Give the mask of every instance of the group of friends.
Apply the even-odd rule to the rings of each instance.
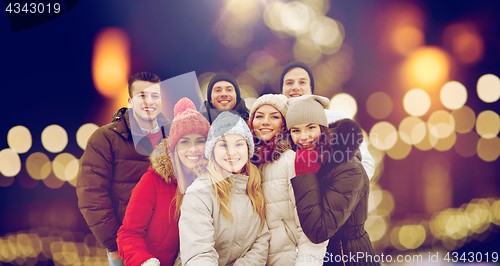
[[[79,208],[94,236],[107,251],[110,265],[319,265],[326,264],[355,265],[379,265],[373,261],[351,261],[345,257],[360,252],[366,255],[376,255],[363,225],[368,216],[369,179],[375,172],[375,163],[363,141],[361,127],[342,112],[323,109],[329,105],[329,99],[314,94],[314,80],[311,69],[303,62],[293,62],[284,67],[280,79],[282,94],[267,94],[259,97],[249,111],[241,94],[236,80],[228,74],[217,74],[208,83],[207,100],[198,110],[190,99],[184,97],[175,104],[173,121],[169,121],[161,112],[160,77],[148,72],[140,72],[130,77],[128,108],[122,108],[115,113],[111,123],[97,129],[89,139],[82,158],[76,186]]]

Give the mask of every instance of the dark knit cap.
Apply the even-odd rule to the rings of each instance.
[[[310,78],[311,92],[314,93],[314,80],[313,76],[312,71],[309,66],[304,63],[299,61],[295,61],[288,64],[284,67],[281,73],[280,83],[280,87],[281,91],[283,91],[284,79],[284,77],[291,69],[296,68],[298,67],[303,69],[308,73]]]
[[[209,102],[211,107],[213,107],[212,103],[211,102],[211,96],[213,87],[217,82],[222,81],[226,81],[232,84],[235,88],[237,104],[239,103],[241,98],[240,94],[240,90],[238,84],[235,79],[231,75],[223,73],[219,73],[214,76],[210,81],[207,88],[207,101]]]

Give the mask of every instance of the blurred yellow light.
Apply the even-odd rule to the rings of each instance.
[[[438,142],[438,138],[435,136],[439,135],[439,133],[436,127],[433,127],[432,129],[433,133],[432,135],[430,130],[426,125],[426,132],[427,132],[422,141],[416,144],[414,144],[414,146],[423,151],[429,150],[433,148],[436,144]]]
[[[17,240],[16,238],[17,245],[22,257],[30,257],[32,254],[34,250],[33,249],[33,243],[32,243],[30,238],[27,234],[21,233],[19,234],[17,234]]]
[[[426,236],[425,228],[421,225],[405,225],[403,226],[402,226],[399,232],[399,240],[401,244],[402,245],[407,249],[415,249],[421,246],[425,240]]]
[[[227,23],[222,25],[218,29],[218,34],[220,42],[224,45],[230,47],[244,47],[248,45],[253,39],[253,28],[249,27],[238,24],[231,23]]]
[[[54,173],[50,173],[46,178],[42,180],[46,187],[53,189],[57,189],[63,186],[65,182],[57,177],[56,177]]]
[[[260,52],[255,52],[250,55],[247,60],[246,64],[248,69],[252,70],[253,72],[258,73],[258,77],[260,78],[260,82],[269,84],[275,82],[279,77],[275,72],[275,70],[280,68],[280,66],[276,59],[273,56],[266,52],[258,51]]]
[[[384,157],[385,152],[382,150],[377,149],[373,144],[369,144],[371,145],[368,145],[368,149],[371,155],[375,161],[375,164],[378,165],[379,165]]]
[[[487,103],[491,103],[497,101],[500,97],[500,79],[496,76],[492,74],[486,74],[479,78],[477,85],[477,92],[480,99]]]
[[[255,96],[257,97],[261,94],[263,89],[264,89],[263,83],[264,79],[260,74],[252,70],[246,70],[239,74],[237,78],[236,79],[240,87],[241,86],[247,86],[252,87],[256,94]],[[275,66],[280,69],[279,65]],[[273,80],[272,76],[270,80]],[[248,68],[248,63],[247,66]]]
[[[412,147],[412,145],[408,144],[405,142],[400,138],[398,138],[397,141],[394,146],[386,151],[387,155],[393,159],[398,160],[399,160],[403,159],[407,157],[411,151]]]
[[[458,241],[456,239],[445,237],[442,241],[443,247],[450,251],[455,250],[457,247],[458,249]]]
[[[266,6],[266,7],[264,11],[264,16],[263,14],[265,24],[271,29],[277,31],[282,31],[284,30],[284,26],[281,19],[281,11],[283,7],[285,4],[281,2],[273,2]]]
[[[455,121],[452,115],[446,111],[442,110],[438,110],[433,112],[429,118],[427,124],[429,129],[430,135],[431,133],[434,137],[441,138],[446,138],[450,136],[455,130]]]
[[[401,25],[396,27],[396,29],[392,32],[391,37],[391,43],[395,51],[402,55],[407,55],[417,48],[423,45],[425,40],[424,34],[423,34],[422,30],[414,26],[410,25]]]
[[[366,221],[365,222],[365,229],[370,237],[371,242],[379,241],[386,233],[387,229],[387,224],[384,219],[383,217],[376,215],[369,215]]]
[[[385,217],[389,215],[393,212],[395,205],[394,198],[390,191],[384,190],[383,189],[382,200],[377,209],[377,215],[381,215],[379,216]]]
[[[425,124],[420,118],[411,116],[403,119],[399,126],[399,136],[401,140],[408,144],[418,144],[423,140],[427,133],[427,129]]]
[[[491,205],[490,210],[492,224],[493,223],[497,225],[500,225],[500,200],[497,200]]]
[[[295,60],[303,62],[309,65],[314,65],[318,62],[322,55],[321,51],[315,48],[311,48],[306,46],[299,42],[295,42],[293,49],[294,58]]]
[[[383,119],[387,117],[391,113],[393,109],[393,105],[392,100],[386,93],[380,92],[375,92],[368,97],[366,104],[367,112],[373,117],[377,119]]]
[[[345,113],[350,119],[353,119],[357,112],[357,104],[355,99],[350,95],[346,93],[339,93],[332,97],[330,101],[329,108],[327,109],[332,110],[341,111]]]
[[[339,41],[342,37],[341,33],[337,24],[335,20],[325,16],[317,18],[312,22],[310,32],[311,36],[316,43],[320,45],[333,47],[336,43],[338,45]],[[341,39],[340,42],[341,44]]]
[[[400,239],[399,235],[401,228],[402,227],[394,227],[391,232],[390,235],[390,241],[392,245],[393,246],[397,249],[402,251],[407,249],[400,243]]]
[[[372,210],[376,209],[381,202],[382,201],[383,193],[379,185],[372,183],[370,183],[370,192],[368,202],[368,210],[369,214]]]
[[[475,155],[476,154],[479,138],[479,137],[476,132],[472,131],[469,132],[464,134],[457,134],[457,137],[456,142],[454,147],[456,152],[463,157],[470,157]]]
[[[130,73],[130,42],[127,34],[123,29],[116,27],[110,27],[102,30],[98,33],[95,39],[92,60],[92,75],[95,86],[98,92],[107,97],[112,98],[119,92],[123,90],[127,90],[128,84],[128,80]]]
[[[45,128],[42,132],[41,136],[41,140],[43,145],[46,150],[53,153],[57,153],[61,152],[65,148],[68,143],[68,137],[65,129],[58,125],[50,125]]]
[[[78,144],[81,148],[85,150],[89,137],[93,134],[94,131],[98,129],[98,126],[92,123],[89,123],[82,125],[78,130],[76,134],[76,139]]]
[[[464,212],[460,210],[455,210],[452,215],[450,215],[445,223],[445,232],[447,236],[453,239],[457,240],[461,239],[465,237],[469,234],[469,221],[468,217]]]
[[[313,74],[315,82],[315,94],[320,95],[328,95],[331,93],[337,93],[337,89],[339,80],[339,73],[327,63],[319,63],[313,70]]]
[[[456,133],[453,131],[448,137],[444,138],[438,139],[437,143],[434,145],[434,149],[435,149],[439,151],[446,151],[450,149],[455,145],[457,136],[456,137]]]
[[[71,154],[67,153],[62,153],[58,155],[57,155],[54,160],[52,164],[53,169],[55,176],[61,180],[66,181],[72,180],[72,179],[76,178],[78,172],[79,166],[78,160]]]
[[[476,119],[474,111],[469,107],[468,106],[464,106],[459,109],[451,111],[451,115],[453,116],[455,123],[455,131],[462,134],[470,132],[474,126],[476,122]]]
[[[498,114],[492,111],[488,110],[487,110],[480,113],[477,118],[476,125],[476,130],[478,134],[482,137],[486,139],[494,138],[497,137],[497,136],[500,131],[500,118]]]
[[[3,149],[0,153],[0,173],[5,176],[7,177],[11,177],[15,176],[20,172],[21,168],[21,161],[19,156],[16,152],[11,149]]]
[[[253,25],[258,20],[259,16],[259,11],[258,2],[253,0],[227,0],[226,4],[226,8],[232,13],[234,18],[240,21],[241,23]]]
[[[411,53],[403,69],[404,77],[409,86],[416,86],[427,89],[432,90],[443,84],[448,78],[449,74],[450,64],[447,53],[440,48],[434,47],[422,47]]]
[[[252,98],[248,97],[249,98],[244,98],[245,104],[248,109],[251,110],[252,106],[253,106],[257,99],[256,98]]]
[[[293,1],[288,3],[283,6],[280,13],[282,22],[285,27],[291,30],[296,31],[304,30],[309,23],[310,18],[310,14],[309,7],[297,1]]]
[[[477,153],[480,158],[485,161],[490,162],[495,161],[500,155],[500,139],[497,137],[495,137],[491,139],[480,138],[477,147]]]
[[[431,105],[431,101],[428,93],[421,89],[412,89],[405,94],[403,101],[405,111],[409,114],[413,116],[421,116],[425,114],[429,109]]]
[[[374,125],[370,131],[369,137],[372,145],[376,148],[380,150],[386,151],[393,147],[396,143],[398,138],[398,134],[394,126],[388,122],[379,122]]]
[[[22,126],[15,126],[8,131],[7,138],[8,144],[10,148],[20,154],[27,152],[31,147],[32,143],[32,137],[30,132],[26,127]]]
[[[489,227],[490,223],[489,203],[484,200],[479,203],[469,203],[466,208],[465,212],[468,214],[469,226],[472,232],[479,234],[483,233]]]
[[[26,161],[26,169],[28,173],[33,179],[37,180],[41,180],[46,178],[51,172],[51,163],[47,155],[44,154],[40,152],[35,152],[28,157]]]
[[[445,84],[442,88],[440,94],[440,98],[442,103],[445,107],[449,109],[454,110],[461,108],[465,103],[467,99],[467,92],[465,86],[460,83],[456,81],[450,81]]]

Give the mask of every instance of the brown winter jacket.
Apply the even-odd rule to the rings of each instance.
[[[148,156],[137,153],[146,150],[152,150],[153,146],[150,141],[139,132],[132,132],[130,128],[140,129],[134,119],[129,119],[129,109],[123,107],[113,115],[112,123],[103,126],[96,130],[89,139],[84,153],[80,161],[80,167],[77,179],[76,191],[78,198],[78,206],[89,227],[98,241],[110,252],[117,251],[116,239],[118,230],[122,223],[132,190],[150,165]],[[170,132],[170,122],[161,113],[157,121],[166,134]],[[132,134],[137,135],[133,137],[140,140],[137,145],[137,151],[133,141]],[[132,127],[129,123],[136,123]]]
[[[368,217],[369,180],[359,158],[352,153],[358,149],[362,139],[354,139],[356,144],[351,145],[351,137],[356,135],[362,138],[362,135],[352,133],[350,129],[356,127],[355,122],[349,119],[344,119],[333,123],[336,127],[336,131],[338,143],[335,147],[335,151],[341,151],[343,155],[336,153],[334,159],[322,165],[317,173],[310,173],[297,176],[291,179],[295,197],[298,216],[304,233],[314,243],[320,243],[326,240],[330,240],[324,260],[324,265],[343,265],[340,261],[330,261],[334,258],[340,258],[341,254],[347,255],[345,265],[381,265],[373,260],[366,259],[367,255],[375,256],[369,237],[363,226]],[[362,252],[365,258],[352,260],[350,254],[356,256],[358,252]]]

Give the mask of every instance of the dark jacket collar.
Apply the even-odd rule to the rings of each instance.
[[[223,110],[214,109],[209,101],[205,101],[203,105],[200,108],[200,113],[204,115],[205,117],[209,122],[211,124],[222,111]],[[244,99],[241,99],[232,110],[228,110],[238,115],[246,122],[248,121],[249,117],[249,110],[246,106]]]

